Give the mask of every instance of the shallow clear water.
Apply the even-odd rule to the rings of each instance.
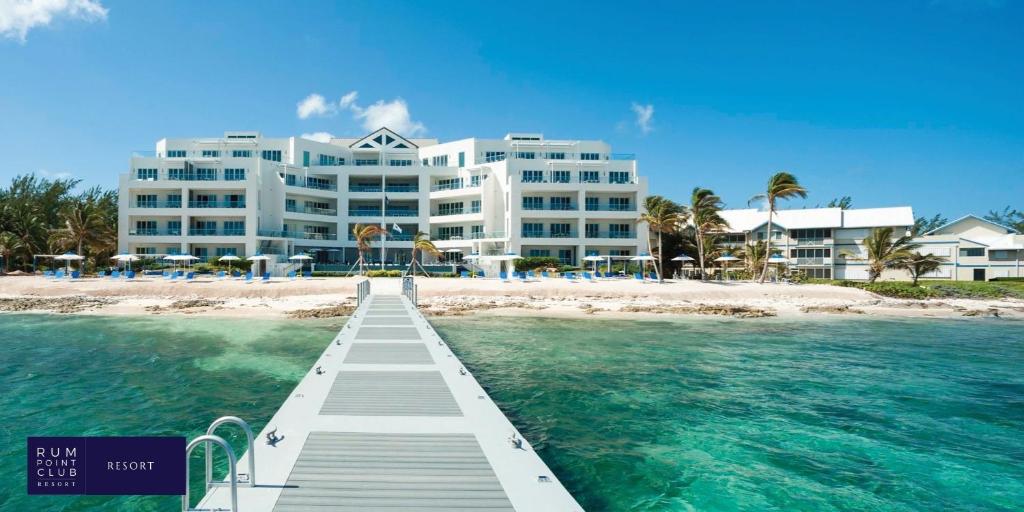
[[[858,511],[1021,510],[1024,505],[1024,323],[1003,321],[873,320],[862,318],[830,321],[734,320],[635,321],[459,318],[434,321],[439,331],[587,510],[833,510]]]
[[[881,321],[862,318],[821,321],[687,319],[676,321],[559,320],[518,318],[448,318],[433,322],[587,510],[1016,510],[1024,498],[1024,323],[1001,321]],[[0,315],[0,463],[10,478],[0,488],[1,510],[175,510],[177,497],[26,497],[24,439],[27,435],[198,435],[214,417],[237,413],[261,428],[336,332],[341,321],[271,321],[168,317],[107,318],[45,315]],[[244,443],[233,430],[224,429],[239,452]],[[201,474],[200,458],[194,458],[193,476]]]

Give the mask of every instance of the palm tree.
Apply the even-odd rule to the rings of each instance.
[[[911,274],[913,285],[917,286],[919,278],[923,275],[934,271],[940,268],[942,264],[946,263],[948,259],[944,257],[931,254],[927,254],[914,253],[907,257],[899,260],[893,267],[907,270]]]
[[[663,282],[663,275],[662,270],[663,264],[662,235],[666,233],[677,232],[685,221],[687,214],[685,207],[661,196],[646,196],[644,204],[645,212],[640,215],[638,222],[646,222],[651,232],[657,233],[657,240],[658,250],[655,262],[655,270],[658,276],[659,282]],[[651,243],[649,234],[649,248]]]
[[[767,253],[771,253],[772,225],[772,220],[778,200],[789,199],[796,197],[806,198],[807,190],[800,185],[796,177],[788,172],[782,171],[771,176],[767,185],[766,193],[757,195],[751,198],[750,202],[763,200],[768,202],[767,239]],[[768,262],[766,257],[758,283],[763,283],[768,273]]]
[[[111,247],[116,247],[116,230],[105,208],[109,202],[109,192],[104,192],[98,188],[93,188],[70,200],[61,211],[62,227],[52,230],[50,240],[50,245],[61,250],[76,248],[76,254],[84,256],[89,248],[98,253],[109,251]]]
[[[358,262],[360,275],[364,275],[365,269],[365,253],[371,249],[370,242],[372,238],[383,234],[384,230],[378,225],[373,224],[369,225],[357,224],[353,228],[352,233],[357,244],[358,258]]]
[[[417,252],[420,252],[437,256],[441,253],[430,239],[428,234],[423,232],[418,232],[413,239],[413,244],[410,265],[407,271],[407,275],[415,275],[415,270],[417,264],[424,273],[429,278],[429,274],[426,270],[416,259]]]
[[[744,260],[745,268],[751,272],[751,276],[756,275],[757,269],[761,267],[767,257],[767,245],[766,241],[757,241],[752,244],[746,244],[743,248],[733,255],[739,257]]]
[[[698,187],[694,187],[691,196],[690,212],[695,236],[702,281],[706,279],[706,255],[704,251],[704,239],[708,233],[719,232],[727,229],[728,224],[720,215],[723,205],[720,197],[714,194],[712,190]]]
[[[20,250],[22,241],[13,233],[4,231],[6,232],[0,232],[0,257],[3,261],[3,266],[4,272],[9,271],[11,257],[16,251]]]
[[[892,226],[882,228],[876,228],[862,241],[867,251],[869,270],[869,282],[873,284],[886,268],[898,268],[901,261],[910,258],[921,246],[912,242],[912,236],[906,235],[895,238]]]

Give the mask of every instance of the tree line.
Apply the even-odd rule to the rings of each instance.
[[[74,192],[81,180],[70,178],[46,179],[30,174],[15,176],[7,187],[0,187],[0,254],[5,272],[15,269],[32,270],[34,254],[62,254],[70,250],[85,257],[86,264],[94,267],[107,264],[117,250],[118,191],[93,187],[80,192]]]

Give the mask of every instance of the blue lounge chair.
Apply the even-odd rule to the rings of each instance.
[[[518,272],[517,275],[518,279],[522,282],[526,282],[527,280],[527,276],[526,272]]]
[[[264,272],[262,276],[261,283],[265,284],[270,282],[270,276],[271,278],[270,272]]]
[[[536,275],[534,271],[530,271],[527,273],[527,277],[530,279],[536,279]]]
[[[542,271],[541,273],[541,277],[542,279],[546,279],[550,277],[548,272],[546,271]]]
[[[223,280],[226,276],[226,272],[224,271],[218,271],[216,278],[219,280]]]
[[[58,270],[54,275],[54,279],[59,280],[64,278],[65,274],[63,270]]]
[[[287,275],[288,278],[293,281],[296,280],[296,272],[294,271],[290,271]]]
[[[469,278],[470,276],[470,275],[469,271],[464,271],[466,270],[460,272],[460,278]]]
[[[106,277],[106,271],[101,271],[97,272],[97,277],[100,278]]]
[[[112,270],[110,277],[112,280],[117,279],[121,277],[121,275],[120,271],[116,270],[114,270],[113,272]]]
[[[185,277],[185,280],[188,281],[193,281],[195,277],[195,273],[193,272],[188,272]]]
[[[54,274],[52,271],[48,271],[48,270],[43,272],[43,277],[46,279],[53,279]]]
[[[248,283],[252,283],[253,281],[253,276],[252,272],[247,272],[245,275],[245,282]]]
[[[133,280],[135,277],[136,273],[133,271],[127,271],[126,274],[126,279],[131,280]]]
[[[574,274],[571,272],[567,272],[563,274],[563,276],[566,280],[573,281],[575,278]]]
[[[508,273],[503,271],[501,272],[499,272],[499,276],[500,280],[504,281],[508,281]]]
[[[648,274],[648,278],[653,281],[658,279],[656,273],[652,272],[651,272],[649,273]]]
[[[482,278],[486,278],[486,274],[484,271],[480,271],[476,277]]]
[[[311,280],[312,278],[312,271],[307,271],[303,273],[303,278],[307,280]]]
[[[234,278],[240,278],[242,274],[238,271],[237,270],[233,270],[231,273],[231,277]]]
[[[79,279],[81,275],[80,271],[79,271],[75,270],[77,271],[72,271],[71,275],[71,279]]]
[[[589,272],[583,272],[583,279],[589,282],[594,282],[593,275]]]
[[[635,279],[637,280],[644,281],[645,279],[643,273],[638,272],[634,274]]]
[[[178,274],[179,273],[175,272],[171,274],[169,280],[173,281],[177,280],[178,276]]]
[[[594,275],[597,278],[601,278],[605,277],[602,272],[598,271],[596,271],[595,270]]]

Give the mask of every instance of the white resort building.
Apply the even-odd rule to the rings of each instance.
[[[636,221],[647,190],[646,179],[638,175],[635,156],[612,153],[609,145],[600,141],[549,140],[539,133],[510,133],[502,139],[465,139],[441,144],[435,139],[408,139],[384,127],[362,138],[333,138],[328,144],[300,138],[264,138],[257,132],[227,132],[219,139],[161,139],[152,153],[132,156],[130,172],[120,176],[119,250],[141,255],[190,254],[206,260],[229,254],[244,257],[258,252],[273,256],[281,265],[289,255],[304,252],[314,256],[318,269],[343,269],[358,259],[352,228],[357,224],[385,224],[388,234],[384,243],[374,240],[371,258],[377,263],[408,264],[415,232],[426,232],[451,261],[468,254],[499,255],[511,252],[524,256],[550,256],[575,265],[587,254],[634,255],[647,249],[647,228]]]
[[[933,230],[915,239],[915,243],[921,244],[920,253],[930,253],[947,259],[940,269],[927,277],[933,279],[984,281],[999,278],[1017,278],[1024,277],[1022,270],[1022,260],[1024,260],[1024,236],[1012,228],[998,224],[974,215],[967,215]]]
[[[789,269],[800,271],[812,278],[863,280],[868,278],[867,254],[862,241],[875,228],[892,227],[896,237],[910,234],[914,224],[914,217],[911,207],[892,207],[887,208],[853,209],[825,208],[777,210],[772,218],[772,249],[789,259]],[[722,217],[729,225],[728,232],[722,235],[722,245],[738,247],[765,240],[767,236],[768,211],[755,209],[723,210]]]

